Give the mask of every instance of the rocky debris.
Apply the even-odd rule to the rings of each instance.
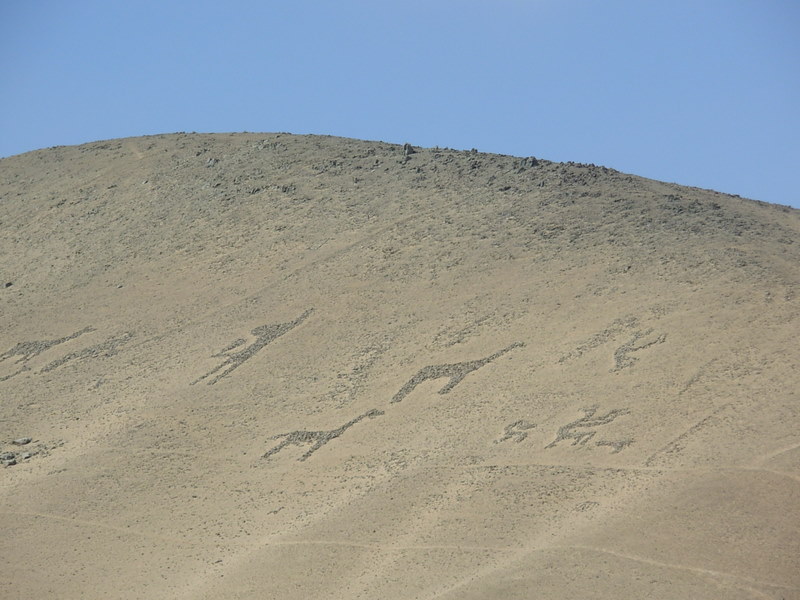
[[[539,163],[538,159],[532,156],[525,158],[521,159],[520,166],[522,169],[534,167],[538,165]]]
[[[31,437],[22,437],[11,441],[11,444],[15,446],[28,446],[27,450],[19,452],[8,450],[0,451],[0,462],[3,466],[8,467],[16,465],[33,458],[35,456],[43,457],[49,455],[50,451],[64,444],[62,440],[52,444],[45,444],[37,442],[34,446],[29,446],[33,440]]]
[[[0,462],[6,467],[17,465],[19,460],[26,460],[32,457],[34,453],[26,452],[18,455],[14,452],[7,451],[3,452],[0,452]]]
[[[541,162],[536,158],[532,156],[518,159],[514,161],[514,169],[517,173],[521,173],[525,171],[530,168],[538,166]]]

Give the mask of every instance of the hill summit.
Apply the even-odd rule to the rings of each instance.
[[[7,598],[369,598],[441,600],[559,598],[800,598],[799,287],[800,211],[633,176],[600,166],[328,137],[281,134],[171,134],[52,148],[0,160],[0,485],[0,596]]]

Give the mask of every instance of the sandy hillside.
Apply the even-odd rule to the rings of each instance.
[[[282,134],[175,134],[48,149],[0,160],[0,453],[0,597],[6,599],[139,598],[177,600],[248,598],[413,599],[800,599],[800,211],[640,178],[601,167],[442,149],[416,149],[376,142]]]

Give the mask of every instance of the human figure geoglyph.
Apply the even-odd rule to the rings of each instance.
[[[223,362],[191,383],[193,385],[223,370],[206,384],[213,385],[239,367],[245,362],[251,358],[259,351],[273,341],[299,325],[312,313],[314,309],[308,309],[296,319],[287,323],[262,325],[251,330],[251,334],[256,338],[250,345],[238,351],[233,351],[246,343],[244,339],[238,339],[218,353],[211,356],[225,358]]]

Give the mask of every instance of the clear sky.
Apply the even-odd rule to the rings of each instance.
[[[800,4],[798,0],[283,0],[0,0],[0,157],[40,148],[119,137],[170,132],[278,131],[323,134],[491,152],[599,164],[630,173],[800,207]]]

